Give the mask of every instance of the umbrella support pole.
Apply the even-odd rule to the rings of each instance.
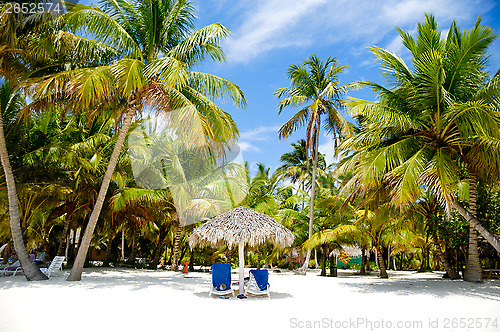
[[[238,247],[239,255],[239,294],[243,294],[244,292],[244,242],[240,242]]]

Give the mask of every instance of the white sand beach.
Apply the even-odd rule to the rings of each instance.
[[[390,280],[380,280],[376,275],[365,277],[355,276],[343,270],[337,278],[317,276],[318,272],[310,272],[305,276],[298,276],[288,272],[270,273],[271,298],[223,299],[216,297],[208,298],[210,275],[206,273],[190,273],[186,278],[181,272],[94,268],[85,270],[81,282],[66,282],[64,275],[56,276],[45,282],[27,282],[24,276],[0,277],[0,332],[39,331],[43,330],[58,331],[213,331],[217,330],[254,331],[323,330],[358,331],[500,331],[500,281],[486,281],[482,285],[441,279],[440,273],[390,272]],[[233,271],[233,281],[237,280],[237,273]]]

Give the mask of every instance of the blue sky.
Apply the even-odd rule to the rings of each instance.
[[[255,170],[255,163],[260,162],[273,169],[279,166],[279,156],[291,149],[290,143],[304,137],[305,127],[287,140],[278,141],[277,129],[296,111],[292,109],[285,110],[281,116],[277,115],[277,100],[272,93],[278,88],[289,85],[286,74],[289,64],[301,62],[313,52],[323,59],[330,56],[338,58],[341,65],[347,65],[351,68],[340,76],[342,84],[359,80],[372,80],[380,83],[384,81],[374,57],[367,47],[375,45],[399,53],[410,65],[410,58],[399,39],[395,27],[400,27],[407,31],[415,31],[417,22],[422,21],[425,12],[435,15],[442,30],[446,31],[454,19],[464,28],[471,28],[480,14],[484,25],[490,26],[500,35],[500,4],[493,1],[433,0],[372,1],[292,0],[204,0],[196,3],[199,27],[218,21],[231,30],[232,35],[223,45],[227,58],[227,62],[204,65],[203,70],[223,77],[239,85],[246,95],[248,104],[245,110],[238,110],[229,103],[222,105],[235,119],[241,134],[239,144],[243,152],[243,158],[248,162],[251,169]],[[500,39],[492,47],[489,71],[494,73],[500,66]],[[332,161],[333,146],[330,139],[322,135],[320,143],[320,151],[327,154],[327,160]],[[375,99],[368,91],[355,91],[346,95],[370,99]]]
[[[432,13],[436,18],[442,30],[446,31],[454,19],[463,28],[471,28],[480,14],[483,24],[491,27],[500,35],[500,3],[490,0],[469,1],[465,0],[389,0],[385,1],[369,0],[201,0],[195,2],[198,17],[197,28],[219,21],[233,33],[222,45],[228,60],[224,63],[207,63],[200,70],[223,77],[239,85],[245,93],[248,104],[245,110],[239,110],[230,103],[220,105],[233,116],[239,128],[241,137],[239,142],[244,158],[254,172],[259,161],[274,170],[280,165],[279,159],[282,154],[291,150],[290,144],[305,136],[305,127],[286,140],[278,141],[277,129],[296,111],[292,109],[285,110],[280,117],[277,113],[277,100],[272,93],[278,88],[290,85],[285,74],[290,63],[300,63],[313,53],[324,60],[328,57],[337,57],[341,65],[347,65],[351,68],[340,75],[341,83],[368,80],[383,83],[383,77],[374,57],[367,46],[379,46],[398,53],[410,65],[410,55],[404,48],[394,28],[400,27],[407,31],[415,32],[417,22],[423,21],[424,13]],[[500,66],[500,39],[490,49],[491,57],[489,71],[494,73]],[[327,161],[332,162],[333,147],[330,139],[322,134],[319,150],[327,155]],[[374,100],[373,96],[367,91],[354,91],[345,95]],[[82,0],[86,4],[92,1]]]

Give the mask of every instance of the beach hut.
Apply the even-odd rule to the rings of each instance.
[[[189,238],[190,247],[193,248],[197,245],[201,247],[208,246],[217,246],[225,244],[231,248],[238,245],[239,259],[239,293],[243,295],[244,275],[244,249],[245,245],[252,247],[257,246],[267,241],[273,242],[281,247],[290,246],[294,239],[293,233],[272,218],[247,207],[237,207],[213,218],[194,230],[192,234]]]
[[[361,247],[353,245],[352,246],[346,245],[342,245],[341,248],[335,249],[331,252],[330,251],[330,256],[334,256],[336,260],[336,266],[343,268],[345,264],[341,261],[338,258],[338,257],[343,249],[346,252],[350,259],[348,264],[350,264],[355,263],[361,265],[362,249]]]

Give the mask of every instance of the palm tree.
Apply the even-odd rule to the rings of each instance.
[[[378,96],[380,101],[375,102],[353,99],[348,103],[351,114],[361,120],[361,129],[359,133],[344,142],[341,148],[356,152],[344,160],[342,168],[356,172],[367,183],[375,184],[384,181],[391,185],[392,202],[403,209],[422,196],[424,189],[429,189],[447,210],[455,209],[500,252],[500,240],[480,223],[472,210],[468,212],[455,196],[464,168],[470,170],[466,176],[474,189],[474,174],[487,178],[497,179],[500,172],[500,159],[498,146],[500,142],[500,117],[498,100],[499,78],[498,72],[490,81],[483,67],[487,58],[486,50],[495,37],[490,28],[482,27],[479,19],[472,30],[462,32],[454,23],[448,32],[446,39],[442,39],[433,16],[426,15],[424,23],[418,25],[418,37],[416,41],[410,34],[398,29],[405,45],[413,55],[414,70],[410,70],[402,59],[392,52],[378,48],[371,49],[381,62],[392,84],[390,89],[372,82],[360,82],[362,86],[370,87]],[[476,270],[475,277],[470,281],[480,281],[480,275]]]
[[[219,77],[191,70],[208,58],[220,61],[225,57],[218,43],[230,32],[218,22],[194,32],[194,8],[188,0],[111,1],[105,0],[100,2],[101,8],[76,4],[68,4],[69,11],[59,19],[64,29],[94,37],[87,41],[88,49],[101,50],[110,61],[103,64],[98,52],[94,54],[93,62],[88,61],[85,68],[78,67],[46,78],[38,87],[38,102],[58,100],[62,97],[73,102],[77,109],[90,109],[98,112],[113,102],[118,108],[121,127],[99,193],[68,281],[80,280],[83,266],[97,220],[116,164],[134,115],[146,107],[160,113],[183,108],[194,108],[203,125],[203,133],[192,133],[202,135],[214,151],[221,150],[224,145],[236,139],[238,131],[232,118],[215,104],[210,98],[221,98],[228,95],[239,107],[245,105],[245,99],[239,87]]]
[[[1,109],[0,120],[0,158],[2,163],[7,189],[9,206],[10,226],[13,243],[17,254],[25,275],[28,280],[44,280],[48,279],[29,258],[23,239],[23,235],[21,227],[18,199],[16,192],[15,182],[5,142],[4,127],[3,118],[9,114],[17,114],[24,105],[25,101],[20,94],[14,87],[14,86],[7,81],[0,86],[0,105]]]
[[[310,159],[307,155],[312,154],[312,167],[309,226],[309,238],[313,233],[315,188],[318,157],[318,149],[321,120],[322,115],[326,117],[324,125],[333,136],[335,144],[340,137],[349,135],[351,131],[350,125],[342,116],[339,111],[342,107],[340,98],[347,86],[339,84],[338,74],[345,70],[348,66],[339,66],[337,58],[329,58],[323,62],[316,55],[312,55],[300,65],[290,64],[288,72],[288,76],[291,82],[291,86],[277,89],[274,94],[279,98],[285,97],[278,105],[280,115],[283,109],[287,107],[303,107],[284,124],[279,128],[279,139],[287,138],[297,129],[307,123],[306,138],[306,160]],[[300,272],[305,273],[309,264],[310,250],[307,250],[306,259]]]
[[[33,41],[37,39],[43,39],[35,33],[47,20],[48,15],[30,15],[22,12],[8,11],[6,4],[1,4],[0,9],[0,76],[10,80],[9,87],[5,85],[7,94],[13,97],[5,100],[3,105],[18,112],[20,97],[13,91],[19,88],[19,83],[34,66],[47,64],[53,57],[42,55],[33,46]],[[3,123],[1,123],[0,144],[0,153],[6,179],[9,202],[9,211],[11,231],[15,249],[18,254],[25,275],[28,280],[44,280],[48,278],[38,270],[40,269],[28,260],[26,247],[20,237],[21,233],[20,218],[15,185],[5,141]],[[45,35],[51,35],[51,30],[45,29]],[[7,108],[3,108],[1,112],[6,112]]]
[[[306,141],[302,139],[297,142],[291,144],[294,149],[292,152],[288,152],[279,157],[282,164],[277,170],[277,172],[282,173],[285,178],[290,179],[292,183],[299,183],[301,192],[305,193],[306,187],[310,188],[311,184],[311,160],[306,158]],[[318,153],[317,172],[318,173],[317,177],[324,175],[327,167],[323,153]],[[301,208],[304,209],[304,201],[306,198],[304,197]]]

